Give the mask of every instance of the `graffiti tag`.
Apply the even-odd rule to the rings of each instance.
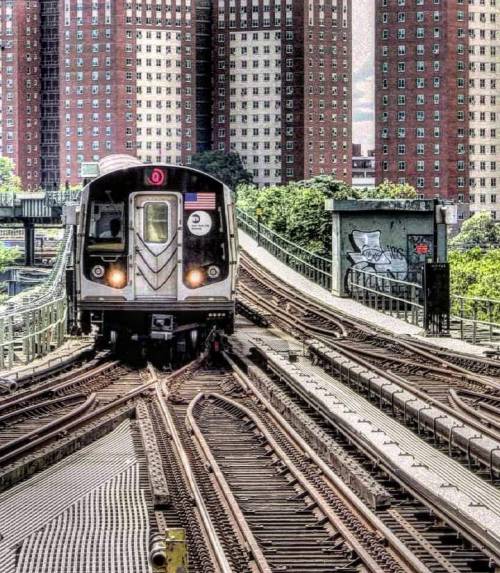
[[[347,253],[353,264],[351,268],[357,270],[362,270],[375,273],[402,280],[406,278],[408,270],[408,265],[404,250],[400,247],[390,246],[382,247],[380,241],[381,235],[381,231],[353,231],[350,237],[352,243],[356,250]]]

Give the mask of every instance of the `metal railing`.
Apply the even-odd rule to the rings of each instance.
[[[268,228],[255,218],[249,215],[240,209],[236,209],[237,215],[238,226],[251,237],[257,241],[258,245],[263,247],[270,253],[289,267],[313,282],[321,286],[326,289],[331,289],[332,283],[332,264],[331,260],[311,252],[297,245]]]
[[[4,193],[0,193],[0,207],[13,207],[15,203],[15,194],[10,192],[2,192]]]
[[[384,312],[423,328],[424,322],[423,288],[420,284],[406,281],[367,271],[355,269],[349,269],[347,276],[347,287],[353,299],[373,309]]]
[[[486,242],[482,243],[468,242],[462,242],[460,243],[452,243],[449,248],[451,252],[452,251],[466,252],[474,248],[478,249],[483,252],[489,251],[493,249],[500,249],[500,242]]]
[[[65,204],[75,202],[79,202],[81,194],[81,190],[75,190],[69,189],[67,190],[50,190],[46,191],[45,196],[45,201],[47,205],[52,207],[57,206],[61,207]]]
[[[66,190],[46,190],[43,197],[38,194],[36,198],[40,199],[41,198],[48,207],[61,207],[69,202],[77,202],[80,200],[81,190],[75,190],[70,189]],[[21,196],[11,192],[0,193],[0,207],[8,207],[10,208],[20,204]],[[22,193],[22,199],[29,199],[29,193]]]
[[[451,312],[452,328],[458,331],[461,339],[466,340],[470,340],[474,344],[485,341],[500,344],[500,300],[490,299],[479,297],[465,297],[457,295],[451,295]]]
[[[0,369],[10,369],[17,363],[28,363],[37,358],[43,356],[63,343],[66,331],[67,315],[68,308],[66,286],[66,269],[71,256],[73,236],[71,228],[67,228],[61,243],[55,263],[46,281],[37,286],[9,299],[5,304],[0,306]]]

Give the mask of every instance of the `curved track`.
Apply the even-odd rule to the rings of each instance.
[[[442,404],[444,408],[456,408],[456,404],[450,391],[464,390],[481,396],[481,401],[500,399],[500,362],[491,359],[455,354],[423,344],[397,339],[375,330],[320,304],[292,287],[277,286],[276,277],[245,254],[241,257],[241,268],[239,288],[239,310],[251,319],[259,319],[265,323],[275,324],[304,340],[316,339],[399,384],[406,382],[413,390],[433,404]],[[478,428],[487,433],[492,430],[500,435],[500,426],[496,420],[490,418],[485,425],[484,418],[471,408],[468,412],[457,407],[456,415],[464,415],[469,423],[476,424]],[[321,320],[321,333],[316,327]]]
[[[72,430],[80,425],[118,405],[146,388],[145,380],[146,372],[122,365],[119,361],[109,361],[98,365],[90,364],[73,373],[67,373],[46,382],[38,389],[22,391],[10,396],[4,397],[0,402],[0,425],[8,426],[7,431],[3,429],[0,444],[0,465],[10,463],[31,451],[63,435],[64,431]]]

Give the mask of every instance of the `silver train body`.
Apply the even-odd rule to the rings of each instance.
[[[97,328],[103,338],[110,340],[157,340],[196,339],[215,328],[231,332],[234,320],[235,288],[237,269],[237,243],[233,203],[230,189],[215,178],[190,168],[170,165],[144,165],[133,159],[110,157],[102,162],[100,175],[84,187],[77,219],[77,237],[75,259],[75,298],[79,329],[86,334]]]

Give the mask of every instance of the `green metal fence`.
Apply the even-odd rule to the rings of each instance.
[[[66,269],[71,256],[73,236],[71,228],[67,228],[61,243],[56,261],[46,281],[35,287],[9,299],[4,305],[0,306],[0,369],[9,369],[19,363],[28,363],[37,358],[43,356],[63,343],[66,331],[67,315]]]
[[[263,247],[275,257],[294,270],[313,282],[325,288],[330,290],[332,285],[332,264],[331,260],[311,252],[297,245],[271,230],[257,219],[249,215],[240,209],[237,209],[237,216],[238,226],[247,234],[257,241],[258,245]]]

